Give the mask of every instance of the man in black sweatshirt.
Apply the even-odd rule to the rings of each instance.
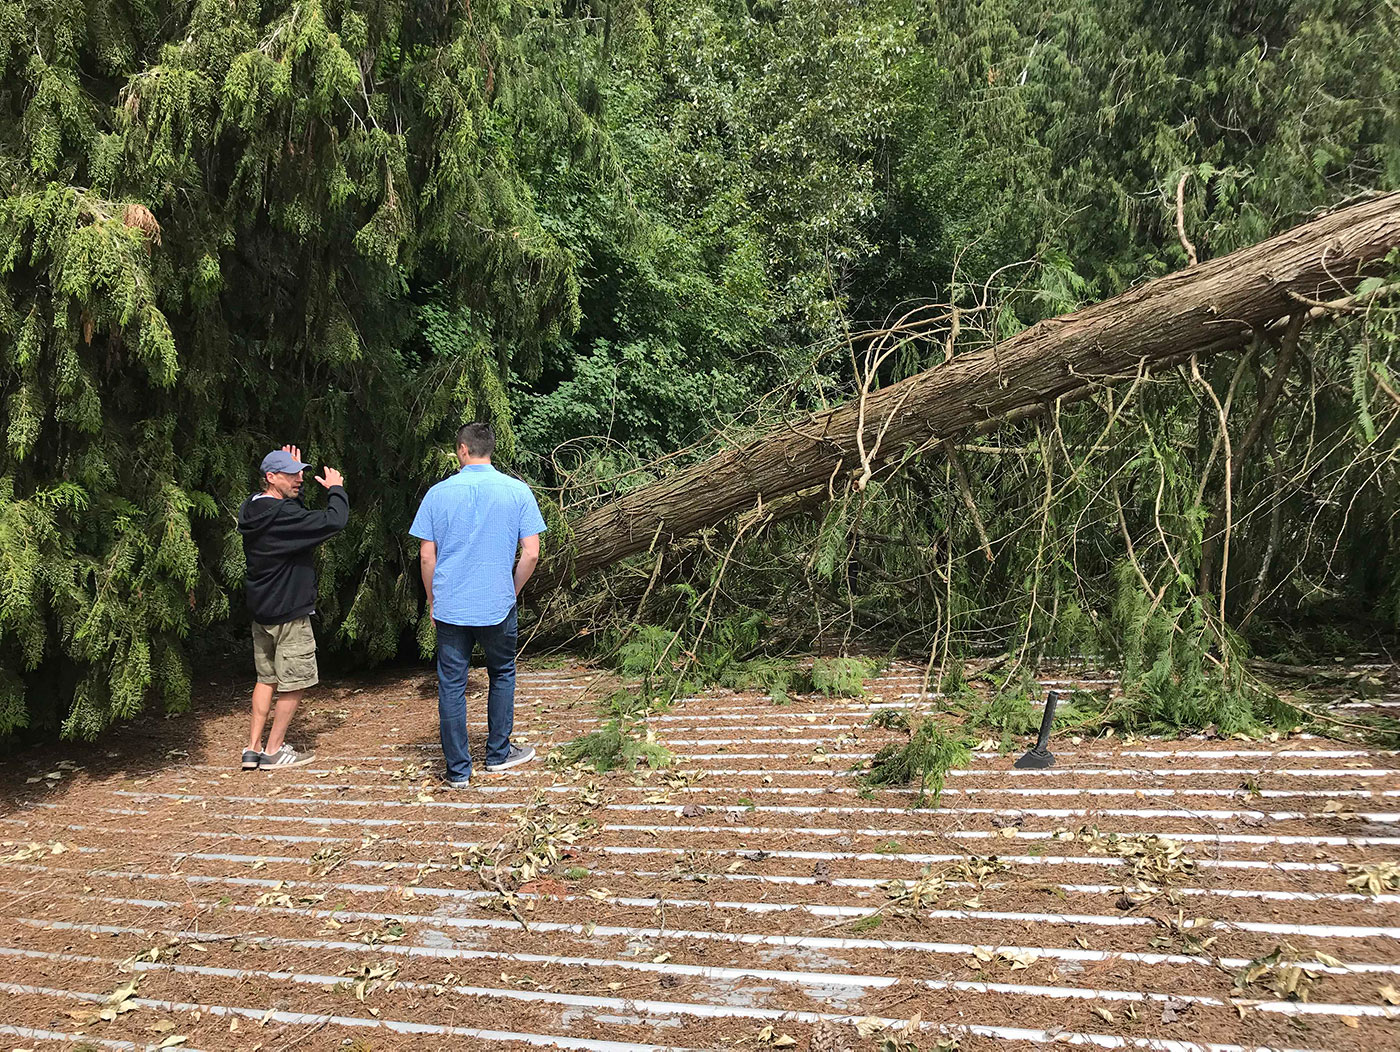
[[[310,511],[300,500],[303,464],[298,447],[288,446],[268,454],[262,462],[263,491],[250,496],[239,509],[238,528],[242,535],[247,567],[246,596],[251,615],[256,682],[252,697],[252,720],[248,746],[242,754],[243,770],[301,766],[315,759],[285,743],[285,735],[303,691],[319,682],[315,640],[310,621],[317,599],[317,580],[313,560],[314,547],[346,527],[350,510],[341,472],[327,466],[317,480],[328,492],[326,510]],[[264,748],[262,737],[276,689],[279,693],[275,716]]]

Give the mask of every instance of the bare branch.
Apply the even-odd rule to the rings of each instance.
[[[1184,219],[1184,189],[1190,174],[1189,170],[1182,173],[1177,186],[1176,195],[1176,226],[1179,239],[1182,246],[1188,257],[1188,266],[1195,266],[1198,261],[1197,251],[1194,245],[1187,237]]]

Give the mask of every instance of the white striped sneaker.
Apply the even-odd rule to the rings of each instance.
[[[261,753],[259,765],[260,769],[303,766],[315,760],[315,755],[299,753],[289,744],[285,744],[274,754]]]
[[[522,746],[510,743],[506,760],[493,764],[488,763],[486,768],[487,772],[499,772],[507,770],[533,759],[535,755],[535,749],[531,746]]]

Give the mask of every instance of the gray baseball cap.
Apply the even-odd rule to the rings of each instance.
[[[294,474],[298,473],[311,466],[294,458],[290,453],[279,449],[268,453],[263,459],[261,465],[261,473],[272,472]]]

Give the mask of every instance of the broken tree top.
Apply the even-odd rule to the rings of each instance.
[[[649,548],[715,524],[730,515],[827,482],[843,471],[862,465],[862,445],[871,466],[903,454],[906,449],[1035,414],[1051,404],[1088,397],[1103,381],[1235,347],[1277,320],[1353,293],[1359,276],[1376,270],[1400,243],[1400,192],[1345,207],[1247,248],[1143,284],[1110,300],[1037,324],[1007,340],[965,354],[836,408],[793,423],[635,490],[588,513],[572,529],[574,549],[531,584],[535,594]]]

